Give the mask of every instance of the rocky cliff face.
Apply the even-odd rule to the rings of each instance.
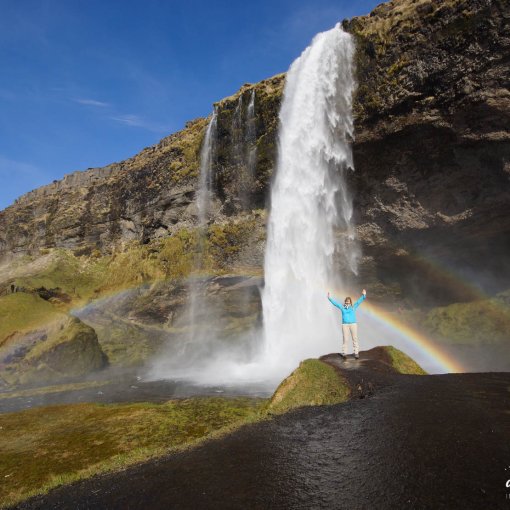
[[[505,256],[510,249],[510,135],[507,127],[510,115],[509,66],[510,47],[509,10],[508,0],[401,0],[382,4],[369,15],[344,21],[343,26],[356,37],[358,89],[355,101],[356,140],[353,145],[356,169],[349,183],[355,198],[356,221],[363,254],[358,277],[352,282],[370,285],[379,295],[415,296],[415,282],[420,282],[420,295],[442,294],[444,302],[465,297],[465,288],[456,284],[476,272],[489,288],[510,287],[510,264]],[[200,148],[208,119],[199,119],[189,123],[183,131],[170,136],[128,160],[104,168],[78,172],[24,196],[0,214],[0,259],[21,253],[37,253],[41,248],[64,247],[83,255],[96,250],[105,253],[134,239],[143,243],[197,225],[196,196]],[[245,85],[235,95],[216,103],[217,125],[213,156],[213,177],[215,193],[210,220],[219,224],[249,217],[256,223],[254,243],[246,242],[256,256],[244,253],[248,266],[262,264],[264,214],[253,215],[254,210],[265,208],[276,155],[278,113],[284,82],[283,74],[254,85]],[[454,270],[460,274],[445,280],[445,272]],[[497,273],[498,282],[488,277]]]
[[[0,212],[0,260],[8,258],[14,254],[37,253],[40,248],[68,248],[79,254],[88,254],[97,249],[104,253],[109,252],[116,246],[135,240],[145,243],[152,239],[168,236],[177,230],[195,225],[197,221],[196,197],[201,143],[209,119],[198,119],[188,123],[185,129],[164,139],[128,160],[105,167],[69,174],[62,179],[23,195],[11,206]],[[217,103],[218,119],[217,137],[215,141],[214,178],[217,199],[211,211],[215,218],[226,217],[240,211],[264,206],[264,199],[273,167],[278,111],[284,76],[278,76],[254,85],[246,85],[235,95]],[[256,97],[258,111],[249,135],[253,150],[253,175],[247,175],[247,110],[252,92]]]
[[[356,122],[356,141],[354,151],[356,169],[351,182],[355,198],[358,228],[365,256],[362,279],[377,282],[400,282],[402,294],[415,293],[413,286],[427,287],[436,297],[466,299],[469,289],[460,286],[462,295],[453,296],[455,284],[474,277],[491,289],[508,287],[510,270],[507,256],[510,246],[510,134],[508,128],[510,117],[510,56],[509,3],[505,1],[475,0],[465,1],[440,1],[390,2],[380,6],[369,15],[343,23],[357,38],[358,91],[355,104]],[[498,283],[490,279],[490,274],[497,275]]]

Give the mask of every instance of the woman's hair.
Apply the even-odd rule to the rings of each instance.
[[[344,304],[347,300],[348,301],[352,303],[352,301],[351,297],[347,296],[344,300]]]

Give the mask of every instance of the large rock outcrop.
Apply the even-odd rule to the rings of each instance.
[[[0,344],[0,382],[12,385],[39,385],[79,379],[105,368],[108,364],[108,360],[99,343],[95,331],[77,318],[60,314],[49,323],[32,328],[27,331],[20,331],[12,334]]]

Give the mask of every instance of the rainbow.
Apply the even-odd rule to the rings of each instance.
[[[424,334],[405,323],[398,320],[394,313],[389,312],[367,300],[366,299],[359,311],[368,315],[377,322],[381,324],[409,342],[443,371],[454,373],[465,372],[468,370],[463,365],[450,354],[446,352],[439,346]]]
[[[393,335],[395,335],[395,341],[400,340],[409,345],[409,351],[415,351],[429,361],[436,372],[460,373],[469,371],[461,362],[422,332],[416,329],[398,318],[397,314],[389,311],[375,304],[368,298],[358,310],[363,322],[363,315],[367,316],[376,323],[380,325]],[[71,313],[76,313],[85,310],[91,306],[97,306],[100,302],[124,296],[128,292],[140,287],[140,285],[129,288],[125,288],[108,293],[93,301],[75,309]],[[333,294],[338,295],[342,295],[344,291],[336,288]],[[444,273],[445,271],[436,266],[435,269]],[[408,352],[411,357],[415,357],[412,352]],[[453,279],[458,279],[453,275],[449,275]],[[328,290],[324,290],[325,295]]]

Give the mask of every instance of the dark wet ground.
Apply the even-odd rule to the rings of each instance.
[[[339,367],[362,397],[340,405],[304,408],[270,420],[247,426],[222,439],[209,441],[194,449],[142,464],[119,473],[98,477],[55,490],[43,497],[35,498],[17,507],[24,509],[42,508],[47,509],[315,509],[487,509],[510,508],[505,484],[510,475],[510,373],[466,374],[431,376],[398,376],[390,374],[383,360],[349,361],[343,364],[336,355],[327,356],[329,362]]]

